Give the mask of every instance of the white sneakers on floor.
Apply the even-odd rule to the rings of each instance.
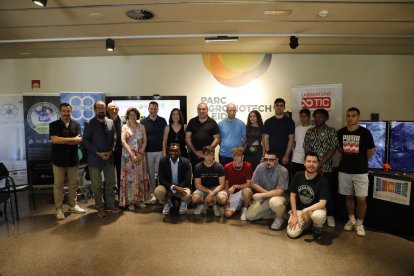
[[[365,232],[364,227],[362,224],[356,224],[355,229],[357,235],[361,237],[365,236]]]
[[[355,230],[356,234],[361,237],[364,237],[366,233],[365,232],[364,226],[362,224],[358,224],[357,225],[356,220],[353,220],[349,219],[347,223],[344,226],[344,230],[349,231]]]
[[[65,218],[65,214],[64,214],[62,209],[58,209],[56,212],[56,219],[59,220],[64,220]]]
[[[349,219],[347,223],[344,226],[344,230],[348,231],[352,231],[354,228],[356,224],[356,221],[354,220]]]
[[[335,225],[335,220],[333,216],[327,216],[327,224],[330,228],[331,227],[335,228],[336,224]]]
[[[164,204],[164,207],[162,213],[164,215],[169,215],[170,213],[171,206],[170,202],[168,202]]]
[[[247,208],[242,208],[242,212],[240,218],[240,220],[245,221],[246,221],[246,218]]]
[[[204,210],[204,204],[199,204],[195,209],[193,213],[195,215],[200,215]]]
[[[283,218],[278,218],[276,217],[274,221],[271,225],[270,228],[274,230],[280,230],[283,225],[283,224],[285,221],[285,219]]]
[[[76,205],[72,207],[70,207],[69,206],[68,211],[73,213],[80,214],[85,214],[86,212],[86,210],[82,208],[77,205]]]
[[[186,202],[182,200],[180,204],[179,213],[180,214],[185,214],[187,211],[187,204]]]
[[[221,215],[220,207],[218,205],[214,205],[213,208],[214,214],[216,217],[220,217]]]

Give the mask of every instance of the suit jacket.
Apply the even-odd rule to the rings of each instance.
[[[103,129],[101,124],[95,116],[86,124],[83,137],[83,146],[87,149],[88,153],[88,166],[102,168],[109,162],[113,163],[113,159],[105,160],[102,159],[96,155],[96,152],[104,152],[113,151],[114,147],[115,139],[115,129],[113,120],[105,118],[105,126]]]
[[[159,167],[158,172],[159,183],[164,186],[167,190],[171,189],[172,184],[174,184],[184,188],[191,188],[191,182],[192,174],[191,165],[190,161],[186,158],[180,157],[178,163],[178,183],[172,183],[172,176],[170,159],[169,155],[161,159],[159,163]]]

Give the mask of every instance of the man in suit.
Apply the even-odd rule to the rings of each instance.
[[[98,211],[98,217],[106,217],[106,212],[102,200],[102,191],[101,187],[102,183],[102,177],[101,173],[103,172],[105,180],[104,183],[106,209],[114,213],[118,213],[122,210],[114,206],[115,196],[114,197],[115,175],[113,157],[113,152],[115,140],[115,128],[113,120],[106,118],[105,114],[106,108],[105,102],[101,101],[96,101],[94,107],[95,117],[91,119],[85,127],[83,143],[88,152],[88,163],[91,182],[95,200],[95,206]]]
[[[179,214],[185,214],[187,211],[187,204],[190,198],[191,190],[190,191],[192,174],[191,171],[191,164],[188,159],[180,156],[181,152],[180,145],[176,143],[171,143],[168,149],[168,155],[160,160],[158,170],[159,174],[158,176],[160,185],[157,186],[154,193],[159,202],[164,203],[163,214],[166,215],[170,214],[171,202],[171,197],[177,197],[181,199],[181,202],[179,210]]]

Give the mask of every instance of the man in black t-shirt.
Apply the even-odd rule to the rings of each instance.
[[[77,180],[79,160],[78,155],[78,146],[82,141],[80,124],[71,119],[72,111],[72,106],[67,103],[62,103],[60,106],[60,119],[57,120],[49,124],[49,132],[52,143],[52,159],[54,179],[54,197],[56,212],[56,218],[62,221],[65,217],[62,206],[63,202],[63,194],[65,175],[67,175],[68,183],[68,190],[69,212],[72,212],[82,214],[87,211],[76,204],[77,188]]]
[[[210,146],[204,146],[202,153],[205,160],[197,164],[194,170],[194,180],[196,189],[192,195],[192,202],[196,205],[198,205],[194,211],[194,215],[200,215],[206,206],[212,204],[215,216],[221,216],[220,206],[226,205],[227,201],[227,193],[225,189],[225,173],[222,165],[214,160],[215,152],[214,148]]]
[[[329,197],[329,188],[328,183],[324,177],[319,175],[318,171],[320,163],[318,155],[312,152],[308,152],[305,156],[304,167],[305,165],[305,171],[301,171],[296,173],[292,181],[290,197],[291,211],[289,212],[290,216],[287,229],[287,235],[292,238],[297,238],[313,221],[314,233],[314,239],[321,239],[321,229],[326,220],[326,204]]]
[[[358,124],[360,117],[360,112],[358,108],[352,107],[347,110],[346,116],[347,126],[338,131],[338,139],[340,147],[339,149],[342,154],[342,158],[339,167],[339,173],[338,177],[339,185],[339,193],[346,196],[346,208],[348,213],[349,219],[343,228],[347,231],[355,230],[358,236],[365,236],[365,232],[363,224],[367,209],[366,200],[368,193],[369,180],[368,179],[368,161],[373,155],[375,151],[375,146],[372,135],[367,129]],[[355,220],[355,211],[354,194],[357,200],[357,206],[356,210],[357,216]]]

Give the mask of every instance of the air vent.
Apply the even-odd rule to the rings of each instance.
[[[137,20],[148,20],[154,17],[154,15],[152,12],[145,10],[140,10],[136,9],[134,10],[130,10],[126,12],[126,15],[131,18]]]

